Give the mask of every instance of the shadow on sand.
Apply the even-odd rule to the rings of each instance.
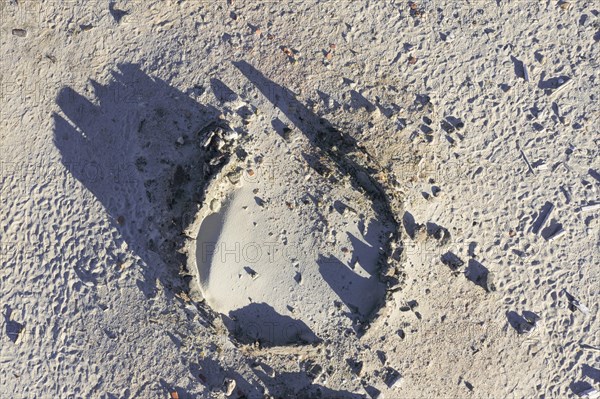
[[[201,147],[198,136],[216,120],[218,113],[216,109],[202,105],[164,81],[148,76],[136,64],[122,64],[113,72],[110,82],[106,86],[90,80],[90,93],[83,95],[68,87],[61,89],[56,100],[61,112],[52,114],[54,122],[54,142],[60,153],[62,161],[69,174],[82,184],[102,205],[107,212],[111,225],[120,233],[120,237],[110,237],[108,253],[117,252],[123,239],[129,249],[141,258],[144,280],[137,283],[147,297],[155,296],[157,279],[166,287],[178,286],[179,291],[187,287],[179,274],[186,274],[184,256],[178,252],[184,241],[181,235],[195,211],[195,205],[203,200],[203,188],[207,176],[216,172],[226,160],[212,166],[207,162],[217,156],[216,149]],[[80,259],[73,265],[77,274],[85,285],[90,286],[111,277],[106,265],[99,269],[96,254],[91,254],[88,258]],[[87,235],[80,236],[81,241],[98,239]],[[113,255],[115,264],[121,263],[120,255]]]

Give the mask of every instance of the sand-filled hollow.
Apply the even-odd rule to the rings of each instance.
[[[302,187],[296,187],[294,193],[305,193],[292,200],[284,187],[257,179],[243,179],[223,201],[218,211],[208,215],[201,222],[196,243],[196,260],[202,293],[210,307],[225,316],[226,323],[240,339],[270,345],[278,345],[316,340],[322,328],[367,317],[385,297],[385,287],[378,279],[378,264],[386,231],[383,225],[374,219],[367,202],[356,192],[344,196],[344,187],[325,187],[326,192],[310,194]]]

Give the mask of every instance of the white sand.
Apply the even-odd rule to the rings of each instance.
[[[570,398],[590,388],[600,389],[600,304],[600,213],[599,108],[600,7],[596,1],[418,1],[412,8],[408,2],[322,1],[257,2],[133,1],[36,2],[23,0],[0,3],[0,250],[0,295],[4,317],[0,326],[0,394],[13,398],[223,398],[232,379],[237,383],[229,397],[265,398],[375,398],[380,391],[387,398]],[[403,248],[396,290],[380,295],[376,256],[394,224],[381,199],[364,189],[380,181],[400,230]],[[225,256],[197,263],[198,245],[214,242],[227,248],[275,245],[272,260]],[[205,147],[199,135],[220,117],[241,137]],[[447,240],[437,239],[418,227],[426,224],[433,232],[439,225],[451,233]],[[371,323],[365,322],[374,302],[385,297],[385,305]],[[355,144],[344,146],[327,127],[333,125]],[[227,175],[240,167],[242,181],[233,185]],[[495,292],[487,292],[485,275],[494,275]],[[213,199],[222,204],[219,214],[209,210]],[[534,329],[525,319],[539,316]],[[244,178],[250,168],[257,178]],[[254,280],[244,266],[258,273]]]

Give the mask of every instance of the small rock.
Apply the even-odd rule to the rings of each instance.
[[[210,210],[215,213],[219,212],[219,211],[221,207],[221,202],[217,199],[213,199],[210,203]]]
[[[600,392],[593,388],[589,388],[589,389],[583,391],[579,393],[578,394],[579,397],[583,398],[592,399],[596,399],[600,398]]]
[[[384,381],[388,388],[395,389],[399,388],[400,384],[401,384],[402,380],[401,376],[399,372],[393,369],[388,367],[385,374]]]
[[[363,363],[364,362],[353,359],[347,359],[347,362],[351,370],[355,375],[360,376],[362,372],[363,367]]]
[[[27,31],[24,29],[12,29],[12,34],[15,36],[19,37],[23,37],[27,36]]]
[[[215,166],[221,163],[225,158],[225,154],[221,154],[213,158],[209,161],[209,165],[211,166]]]
[[[489,272],[487,275],[485,287],[487,292],[489,293],[494,292],[496,291],[495,280],[495,275],[493,272]]]
[[[236,381],[232,379],[228,378],[225,378],[224,383],[224,387],[223,391],[225,392],[226,396],[231,396],[233,393],[236,387]]]
[[[255,363],[252,367],[258,368],[271,378],[275,378],[276,374],[274,369],[268,365],[262,362],[258,363]]]
[[[292,129],[288,127],[284,127],[283,130],[283,137],[286,142],[291,142],[292,133]]]
[[[250,275],[252,279],[256,279],[258,277],[258,273],[250,267],[246,266],[245,268],[244,266],[244,270]]]
[[[177,144],[182,145],[184,144],[184,139],[181,135],[177,140],[177,142],[176,140]]]
[[[207,148],[211,142],[213,137],[214,137],[215,133],[214,131],[209,131],[206,135],[206,137],[203,142],[202,145],[204,148]]]
[[[559,6],[562,10],[567,10],[571,7],[571,3],[564,1],[560,3]]]
[[[443,264],[447,265],[451,270],[455,271],[462,267],[464,265],[464,261],[461,260],[458,256],[451,252],[448,252],[441,256],[441,260]]]
[[[228,130],[224,132],[223,131],[222,137],[224,140],[229,142],[238,140],[240,136],[239,133],[234,130]]]
[[[261,207],[264,207],[266,205],[266,201],[261,198],[257,196],[254,197],[254,198],[257,205]]]
[[[453,32],[449,32],[445,34],[442,34],[442,40],[444,40],[444,42],[449,43],[453,42],[455,38],[455,36]]]
[[[294,279],[298,284],[302,284],[302,277],[300,272],[296,272],[296,276],[295,274]]]
[[[221,150],[225,145],[225,141],[219,137],[217,137],[213,140],[213,144],[217,150]]]
[[[227,176],[228,180],[234,185],[239,183],[241,179],[241,173],[238,171],[232,171],[234,172],[230,172]]]
[[[445,245],[449,242],[450,238],[450,233],[447,229],[440,226],[436,226],[432,231],[428,233],[429,236],[437,240],[438,240],[441,245]]]

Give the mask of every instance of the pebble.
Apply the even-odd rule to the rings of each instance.
[[[240,136],[239,133],[232,129],[233,130],[230,130],[223,132],[222,137],[225,141],[229,141],[229,142],[238,140]]]
[[[15,36],[19,37],[23,37],[27,36],[27,31],[24,29],[12,29],[12,34]]]
[[[452,32],[448,32],[450,33],[445,34],[443,39],[446,43],[450,43],[454,41],[455,37],[454,33]]]
[[[283,137],[286,142],[291,142],[292,130],[292,129],[288,127],[284,127],[286,128],[283,128]]]
[[[228,180],[234,185],[239,183],[241,178],[241,173],[238,171],[232,171],[234,172],[230,172],[227,176]]]
[[[219,212],[219,211],[221,207],[221,202],[217,199],[213,199],[210,203],[210,210],[215,213]]]
[[[402,381],[402,378],[399,372],[394,369],[390,368],[387,368],[385,377],[384,381],[388,388],[395,389],[399,387]]]
[[[225,141],[219,137],[217,137],[214,141],[214,146],[215,146],[217,150],[221,150],[224,146],[225,145]]]
[[[177,144],[182,145],[184,144],[184,139],[181,135],[177,140]]]
[[[224,391],[226,395],[227,396],[231,396],[233,393],[236,387],[236,381],[232,379],[228,378],[225,378],[224,383]]]
[[[578,396],[582,398],[592,399],[596,399],[600,398],[600,392],[593,388],[590,388],[578,394]]]

